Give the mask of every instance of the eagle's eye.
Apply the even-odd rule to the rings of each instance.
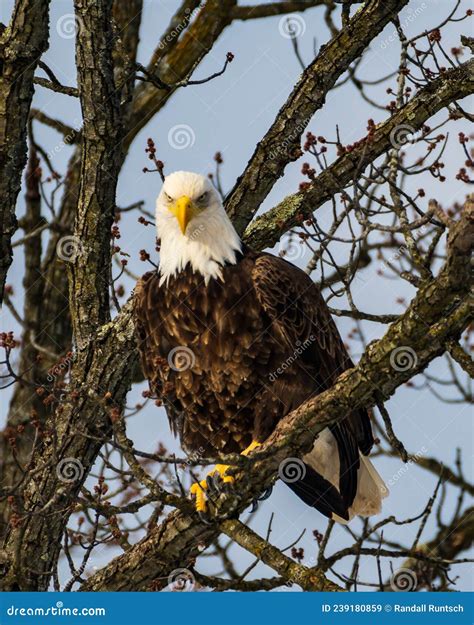
[[[208,197],[208,192],[204,192],[202,195],[197,198],[197,202],[200,203],[205,203]]]
[[[166,201],[171,202],[173,201],[173,198],[165,192],[164,193],[164,194]]]

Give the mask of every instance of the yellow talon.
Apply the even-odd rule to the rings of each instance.
[[[234,477],[226,474],[227,471],[230,467],[230,465],[217,464],[211,472],[206,477],[206,479],[200,481],[193,484],[190,489],[190,494],[195,496],[196,500],[195,505],[196,512],[205,512],[207,507],[205,491],[208,489],[207,478],[215,474],[218,473],[224,483],[231,483],[235,481]],[[242,453],[242,455],[248,456],[246,455],[262,444],[254,441]]]
[[[206,509],[206,504],[205,491],[207,488],[207,484],[206,480],[202,480],[202,481],[195,483],[191,486],[190,491],[191,495],[195,495],[196,499],[195,509],[199,512],[204,512]]]
[[[240,454],[246,456],[255,449],[260,446],[262,444],[256,441],[252,441],[252,443]]]
[[[218,464],[209,475],[212,475],[216,473],[219,473],[224,483],[228,483],[233,482],[235,481],[233,476],[227,475],[226,474],[227,471],[230,467],[230,465],[224,465]]]
[[[220,464],[215,466],[213,470],[206,476],[206,479],[200,481],[193,484],[190,489],[190,494],[195,496],[196,500],[195,505],[196,512],[205,512],[207,507],[206,500],[206,496],[205,492],[208,488],[207,478],[215,474],[218,473],[224,483],[230,483],[234,481],[234,477],[226,474],[227,469],[230,468],[229,465],[222,465]]]

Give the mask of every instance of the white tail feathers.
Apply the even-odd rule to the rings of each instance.
[[[357,477],[357,492],[351,507],[348,511],[350,520],[358,515],[366,517],[380,513],[382,501],[388,494],[388,490],[382,479],[368,458],[359,453],[360,461]],[[326,427],[316,440],[312,450],[302,459],[310,466],[339,490],[340,463],[337,442],[330,429]],[[333,513],[332,519],[340,523],[347,524],[346,520]]]
[[[381,512],[382,500],[387,496],[389,492],[384,482],[369,459],[360,453],[360,466],[358,472],[358,482],[356,495],[352,505],[349,509],[349,522],[355,516],[359,515],[364,517],[368,517],[377,514]],[[333,520],[343,524],[349,523],[334,513],[332,516]]]

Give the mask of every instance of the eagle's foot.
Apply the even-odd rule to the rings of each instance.
[[[207,475],[205,479],[195,483],[191,486],[190,491],[191,496],[195,496],[195,508],[198,513],[206,512],[207,506],[207,500],[206,491],[217,493],[229,491],[231,486],[235,481],[234,477],[226,473],[232,467],[229,465],[217,464],[211,472]],[[254,440],[241,454],[246,456],[262,444]]]
[[[205,489],[207,488],[207,484],[206,480],[201,480],[203,481],[193,483],[190,489],[191,496],[195,496],[195,510],[198,512],[206,512],[206,502]]]
[[[196,497],[195,508],[197,512],[205,512],[207,507],[207,503],[206,491],[208,490],[214,492],[222,490],[221,485],[229,485],[235,481],[233,476],[225,474],[230,467],[230,465],[217,464],[214,468],[206,477],[205,479],[195,483],[191,486],[190,491],[191,495]]]

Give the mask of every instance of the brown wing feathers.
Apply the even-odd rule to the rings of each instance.
[[[294,350],[296,345],[306,346],[297,362],[306,372],[311,365],[314,369],[314,394],[329,388],[341,373],[353,365],[319,290],[309,277],[300,270],[283,260],[263,253],[255,262],[254,279],[257,294],[263,306],[289,348]],[[364,454],[368,454],[373,444],[373,440],[369,416],[366,411],[358,411],[329,428],[336,439],[339,453],[340,469],[339,491],[347,510],[352,503],[357,492],[357,472],[359,468],[359,447]],[[307,472],[300,489],[308,491],[297,493],[304,498],[310,496],[314,498],[322,484],[315,480],[314,471]],[[335,512],[337,507],[341,516],[338,498],[333,496],[332,501]],[[318,508],[324,513],[325,503],[320,497]],[[324,496],[329,497],[330,489]]]

